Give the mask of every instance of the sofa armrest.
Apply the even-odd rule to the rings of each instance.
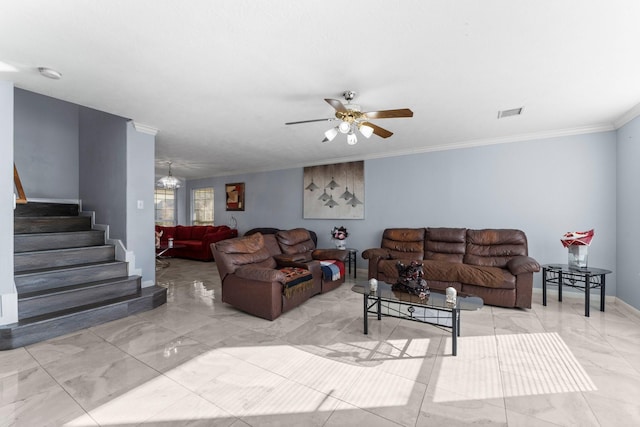
[[[362,252],[362,258],[367,259],[391,259],[391,254],[389,250],[382,248],[370,248]]]
[[[312,252],[312,258],[316,260],[337,260],[345,262],[349,254],[347,250],[333,249],[317,249]]]
[[[285,274],[279,270],[270,268],[260,267],[244,266],[236,269],[235,274],[236,276],[244,279],[261,281],[264,282],[279,282],[283,283],[286,279]]]
[[[278,265],[282,265],[292,263],[301,263],[313,260],[308,253],[299,253],[297,254],[277,254],[273,256],[276,261]]]
[[[536,260],[531,257],[527,256],[518,256],[511,259],[507,264],[507,268],[512,274],[516,276],[525,273],[531,273],[540,271],[540,266]]]

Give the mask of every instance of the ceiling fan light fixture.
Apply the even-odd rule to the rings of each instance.
[[[347,143],[350,145],[355,145],[358,141],[357,142],[357,137],[353,131],[347,135]]]
[[[344,121],[340,123],[338,127],[340,132],[344,134],[346,134],[350,132],[351,130],[351,124],[347,122]]]
[[[327,141],[331,141],[337,136],[338,132],[338,127],[334,127],[326,131],[324,134]]]
[[[373,135],[374,130],[372,127],[365,125],[359,124],[358,126],[360,131],[364,137],[369,138]]]

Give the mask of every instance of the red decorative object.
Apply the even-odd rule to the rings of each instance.
[[[594,235],[594,229],[589,230],[581,232],[569,232],[565,233],[561,239],[561,242],[565,248],[574,245],[584,245],[589,246]]]

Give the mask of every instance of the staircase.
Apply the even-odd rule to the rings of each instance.
[[[128,263],[115,260],[115,246],[106,245],[104,231],[91,229],[91,217],[79,216],[77,204],[29,203],[17,206],[14,217],[14,278],[18,294],[18,323],[0,326],[0,351],[23,346],[152,309],[166,302],[166,289],[156,286],[141,288],[141,276],[128,276]]]

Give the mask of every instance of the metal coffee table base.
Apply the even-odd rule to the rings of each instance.
[[[450,328],[451,328],[452,346],[452,355],[457,356],[457,337],[460,336],[460,314],[458,309],[454,308],[449,309],[437,307],[427,307],[399,301],[384,301],[374,296],[363,294],[364,307],[364,334],[368,334],[368,313],[376,314],[379,321],[384,316],[398,318]]]

